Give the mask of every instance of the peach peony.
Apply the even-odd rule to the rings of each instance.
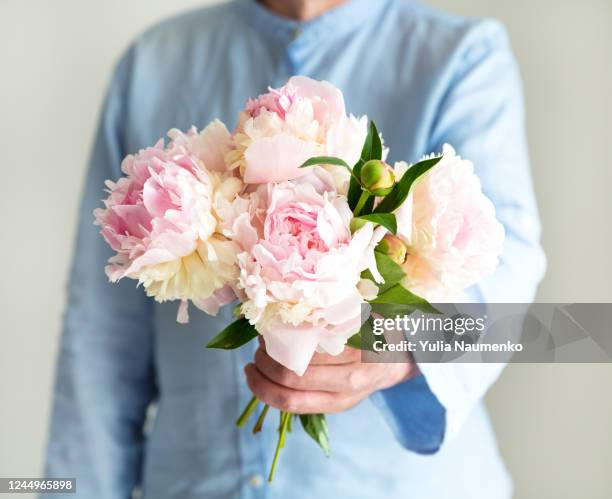
[[[238,125],[234,134],[234,148],[228,156],[228,163],[233,167],[239,167],[246,183],[261,183],[291,180],[306,173],[298,168],[304,161],[314,156],[335,156],[343,159],[352,166],[359,158],[367,132],[367,120],[365,116],[358,119],[352,115],[347,116],[341,91],[326,81],[316,81],[303,76],[294,76],[280,89],[270,89],[269,92],[249,101],[240,116]],[[336,189],[346,194],[349,177],[346,169],[329,165],[328,169],[336,180]]]
[[[186,304],[188,299],[209,313],[215,313],[218,306],[233,299],[227,285],[236,278],[235,245],[217,231],[218,219],[216,207],[220,200],[233,200],[241,188],[241,181],[225,173],[223,159],[229,146],[229,134],[221,122],[213,122],[199,134],[193,128],[186,134],[176,130],[169,131],[170,143],[165,147],[162,139],[156,145],[124,158],[122,169],[126,176],[115,182],[107,181],[109,196],[104,202],[105,208],[94,210],[96,224],[101,226],[101,234],[117,254],[110,259],[105,271],[113,282],[125,277],[136,279],[143,285],[147,293],[158,301],[182,300],[179,319],[186,322]]]
[[[403,267],[407,275],[403,283],[407,288],[431,302],[451,300],[459,298],[464,290],[493,272],[497,266],[504,239],[504,228],[496,219],[494,204],[482,193],[480,181],[474,172],[472,163],[456,155],[452,147],[446,143],[443,148],[443,159],[421,179],[416,183],[412,191],[412,221],[411,230],[406,232],[408,240],[408,255]],[[396,173],[401,169],[401,165],[396,165]]]
[[[342,351],[347,339],[359,330],[361,322],[361,305],[366,294],[370,295],[373,291],[361,281],[360,275],[370,260],[366,256],[372,252],[373,225],[369,223],[352,235],[349,226],[352,215],[345,197],[330,191],[318,191],[310,181],[298,181],[258,186],[249,196],[247,212],[242,212],[245,200],[237,201],[237,215],[231,221],[233,238],[243,250],[238,256],[240,272],[237,288],[242,302],[242,312],[264,338],[268,353],[281,364],[300,375],[304,373],[313,354],[317,350],[336,355]]]

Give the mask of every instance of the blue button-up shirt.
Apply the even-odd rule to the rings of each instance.
[[[272,486],[263,483],[276,444],[276,423],[271,416],[262,434],[235,429],[234,420],[250,397],[242,367],[252,359],[255,344],[230,353],[204,349],[207,340],[231,320],[229,309],[214,317],[194,312],[188,325],[176,324],[176,304],[153,304],[132,280],[110,285],[102,269],[111,252],[92,223],[92,210],[99,205],[105,178],[118,178],[122,156],[152,144],[171,127],[203,126],[216,116],[232,127],[246,99],[299,74],[330,81],[343,91],[349,112],[374,118],[391,150],[390,160],[415,160],[449,141],[462,156],[473,159],[486,194],[493,200],[507,235],[501,266],[494,275],[469,292],[475,301],[525,302],[532,299],[544,267],[526,149],[520,80],[505,31],[496,21],[453,17],[406,0],[351,0],[309,22],[300,23],[277,16],[252,0],[239,0],[175,17],[149,30],[136,39],[117,66],[104,105],[86,181],[58,365],[47,460],[47,475],[77,477],[78,498],[127,499],[135,487],[141,487],[145,498],[393,498],[509,498],[512,487],[499,455],[481,398],[502,366],[422,366],[424,375],[375,394],[349,411],[329,416],[332,454],[329,459],[300,429],[289,436]],[[156,413],[142,429],[152,402],[156,402]]]

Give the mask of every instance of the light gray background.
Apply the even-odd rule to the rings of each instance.
[[[0,328],[3,342],[0,348],[0,476],[39,474],[46,432],[51,385],[80,189],[99,106],[112,65],[134,35],[160,18],[208,2],[192,0],[0,0],[0,220]],[[612,166],[607,148],[612,142],[612,2],[605,0],[433,0],[436,6],[464,14],[497,17],[507,25],[522,69],[526,91],[528,127],[535,183],[544,224],[544,241],[550,268],[538,294],[541,301],[612,301],[610,250],[612,244],[611,205]],[[487,397],[502,451],[516,482],[516,497],[526,499],[611,498],[612,492],[612,365],[512,365]]]

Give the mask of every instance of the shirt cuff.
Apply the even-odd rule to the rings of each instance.
[[[424,375],[418,375],[394,386],[374,393],[371,397],[373,402],[383,414],[400,444],[407,449],[420,454],[432,454],[438,451],[444,439],[446,424],[446,410],[431,390]]]
[[[457,363],[419,363],[419,368],[425,378],[433,396],[444,408],[446,412],[446,441],[451,440],[459,431],[477,403],[486,393],[488,389],[495,381],[505,366],[503,363],[477,364]]]

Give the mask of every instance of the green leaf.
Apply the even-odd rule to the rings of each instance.
[[[374,252],[378,271],[382,276],[384,280],[384,283],[378,284],[379,288],[379,293],[384,293],[384,292],[398,283],[404,278],[406,274],[400,266],[388,256],[377,251]]]
[[[381,293],[375,299],[370,301],[371,304],[382,304],[405,305],[411,306],[426,313],[440,313],[436,308],[431,305],[428,301],[404,288],[401,284],[396,284],[396,285]]]
[[[348,339],[346,345],[352,348],[358,349],[362,349],[362,341],[361,337],[360,332],[357,332]]]
[[[360,175],[361,169],[364,163],[371,159],[382,159],[382,145],[378,131],[374,122],[370,121],[368,132],[363,146],[360,160],[352,167],[352,175],[347,196],[349,206],[353,212],[363,189],[360,183]],[[373,198],[366,203],[363,213],[371,213],[373,206],[374,200]]]
[[[379,214],[373,213],[375,214],[361,215],[355,218],[378,224],[388,229],[391,233],[395,235],[397,231],[397,225],[396,218],[394,214],[387,213],[383,213]]]
[[[362,149],[361,158],[363,162],[373,159],[382,159],[382,143],[375,122],[371,119],[370,124],[364,145]]]
[[[402,268],[388,256],[375,250],[374,254],[376,261],[377,269],[385,281],[382,283],[377,283],[369,270],[365,270],[361,275],[362,278],[369,279],[375,282],[379,289],[379,293],[382,293],[395,285],[403,279],[406,275]]]
[[[371,155],[370,159],[378,159],[378,160],[382,159],[382,142],[374,121],[371,121],[370,124],[372,130],[373,136],[372,144]]]
[[[360,177],[361,169],[364,163],[361,159],[353,166],[353,173],[350,180],[348,193],[347,196],[349,206],[353,212],[357,204],[363,190],[363,189],[360,183]],[[375,198],[371,198],[373,203],[374,199]],[[367,202],[366,205],[367,208]]]
[[[318,165],[329,164],[333,165],[342,166],[346,168],[351,172],[353,171],[348,164],[343,160],[341,158],[328,156],[321,156],[317,157],[313,157],[304,162],[300,167],[301,168]]]
[[[397,316],[402,316],[411,314],[417,310],[417,308],[411,305],[390,304],[384,303],[370,303],[372,312],[386,318],[393,318]]]
[[[303,168],[318,165],[322,165],[327,164],[339,166],[346,168],[351,176],[350,182],[356,182],[359,186],[360,189],[361,187],[359,184],[359,177],[354,173],[352,168],[343,160],[341,158],[328,156],[321,156],[317,157],[313,157],[304,162],[299,168]]]
[[[365,139],[361,154],[361,161],[364,163],[371,159],[372,146],[374,138],[374,134],[375,124],[373,128],[371,121],[368,128],[368,132]]]
[[[248,322],[248,320],[244,318],[240,318],[233,322],[210,340],[206,346],[208,348],[222,349],[229,350],[237,348],[245,344],[254,338],[258,336],[258,334],[254,326]]]
[[[327,456],[330,456],[330,451],[328,429],[325,416],[324,414],[303,414],[299,416],[302,425],[307,434],[321,447]]]
[[[375,341],[381,341],[386,344],[385,336],[375,336],[373,333],[373,320],[370,316],[362,325],[359,332],[349,338],[347,345],[353,348],[362,350],[375,351],[373,346]]]
[[[374,208],[375,196],[369,196],[367,200],[362,210],[361,209],[362,216],[367,214],[371,214]]]
[[[405,201],[414,182],[438,163],[442,159],[442,155],[434,158],[427,159],[419,162],[411,166],[404,174],[399,182],[395,186],[391,192],[386,196],[374,210],[375,213],[391,213],[401,205]]]

